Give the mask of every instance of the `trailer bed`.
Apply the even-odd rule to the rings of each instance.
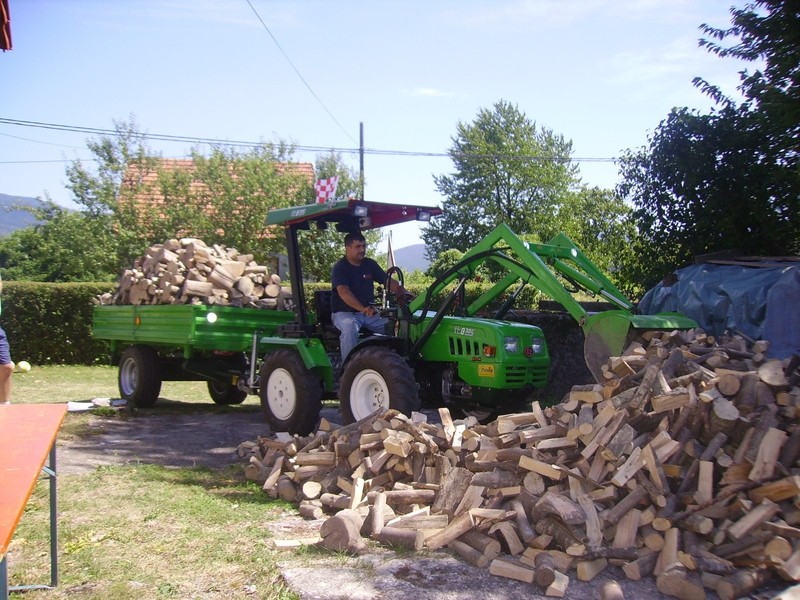
[[[293,312],[280,310],[185,304],[175,305],[104,305],[95,307],[93,315],[93,334],[95,338],[110,340],[115,346],[119,343],[139,343],[157,346],[181,347],[187,357],[193,350],[246,351],[251,347],[254,332],[270,335],[275,333],[278,327],[294,320]]]

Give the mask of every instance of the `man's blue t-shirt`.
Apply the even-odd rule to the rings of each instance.
[[[353,308],[347,305],[340,297],[336,290],[339,285],[346,285],[360,302],[366,306],[374,302],[374,282],[378,281],[382,285],[386,280],[386,273],[374,259],[365,258],[359,266],[352,265],[346,258],[342,258],[334,264],[332,271],[332,282],[333,292],[331,300],[331,312],[357,312]]]

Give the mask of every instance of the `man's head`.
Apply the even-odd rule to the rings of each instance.
[[[359,232],[351,232],[346,235],[344,239],[345,247],[345,257],[351,264],[358,265],[364,260],[366,253],[366,242],[364,236]]]

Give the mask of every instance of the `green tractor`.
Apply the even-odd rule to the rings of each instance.
[[[332,226],[342,233],[384,227],[413,220],[426,221],[442,212],[437,208],[346,200],[269,211],[266,224],[284,226],[294,307],[294,319],[253,338],[249,392],[258,391],[266,419],[275,430],[304,434],[314,430],[324,398],[338,398],[345,423],[362,419],[379,410],[393,408],[407,414],[419,409],[423,400],[483,416],[522,409],[534,390],[546,384],[550,359],[541,328],[504,319],[524,286],[532,285],[559,302],[580,322],[586,334],[586,359],[595,377],[609,356],[620,354],[630,328],[676,329],[694,327],[693,321],[676,314],[649,316],[633,315],[630,303],[596,267],[562,234],[546,245],[525,244],[506,225],[500,225],[422,293],[408,303],[396,301],[386,284],[381,314],[390,320],[390,334],[363,337],[342,363],[338,348],[339,334],[330,321],[330,290],[317,291],[313,299],[313,315],[307,308],[298,238],[312,226],[322,229]],[[492,260],[508,274],[468,305],[464,288],[479,266]],[[566,283],[604,297],[620,308],[589,316],[574,298]],[[403,272],[394,266],[387,274],[403,282]],[[502,299],[501,305],[488,315],[489,307]]]

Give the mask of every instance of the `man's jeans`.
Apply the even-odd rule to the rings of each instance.
[[[340,350],[343,361],[357,342],[360,329],[365,327],[376,333],[384,334],[388,320],[382,317],[376,315],[371,317],[366,316],[361,313],[349,312],[334,312],[331,317],[334,325],[340,332]]]

